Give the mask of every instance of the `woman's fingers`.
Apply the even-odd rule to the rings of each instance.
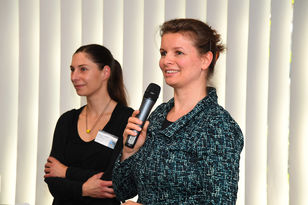
[[[107,187],[112,187],[112,181],[108,181],[102,180],[102,184],[100,185]],[[112,188],[112,190],[113,190],[113,189]]]
[[[140,147],[144,144],[146,137],[147,130],[149,123],[150,122],[146,121],[143,128],[141,128],[141,126],[143,122],[139,119],[136,117],[139,113],[139,110],[137,110],[133,112],[132,117],[129,118],[125,129],[123,135],[123,144],[125,145],[127,138],[129,135],[134,136],[136,136],[138,131],[140,134],[138,138],[134,147],[135,148],[131,148],[124,146],[122,154],[121,161],[123,161],[131,156],[138,151]]]
[[[105,186],[103,189],[104,192],[106,192],[110,194],[114,194],[114,192],[113,188],[107,187]]]

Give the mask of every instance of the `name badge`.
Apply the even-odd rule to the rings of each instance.
[[[118,137],[107,132],[99,130],[95,139],[95,143],[96,142],[112,149],[114,149],[115,146],[117,142],[118,138]]]

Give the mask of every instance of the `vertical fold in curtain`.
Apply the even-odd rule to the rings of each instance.
[[[308,74],[308,63],[307,59],[308,47],[308,25],[307,21],[308,17],[308,1],[304,0],[295,0],[294,7],[292,46],[291,78],[291,83],[290,90],[291,88],[290,115],[290,130],[289,149],[290,154],[289,159],[290,189],[290,204],[303,205],[308,203],[308,196],[307,192],[308,188],[308,143],[308,88],[308,82],[307,78]]]

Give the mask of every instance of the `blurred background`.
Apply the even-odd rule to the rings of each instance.
[[[220,56],[212,83],[217,88],[220,104],[226,108],[240,125],[245,135],[245,146],[241,157],[238,205],[308,205],[308,199],[308,78],[308,0],[51,0],[0,0],[0,60],[1,66],[0,99],[0,204],[10,204],[49,205],[52,199],[47,187],[43,180],[43,168],[50,151],[54,128],[58,117],[67,110],[80,107],[86,102],[77,95],[70,81],[70,67],[72,53],[81,45],[92,43],[102,44],[111,50],[114,56],[123,66],[124,77],[131,107],[138,109],[145,89],[151,81],[162,86],[163,90],[156,105],[171,98],[173,94],[171,89],[165,85],[158,65],[160,44],[159,27],[165,20],[183,17],[196,18],[206,22],[218,31],[227,47],[226,52]]]

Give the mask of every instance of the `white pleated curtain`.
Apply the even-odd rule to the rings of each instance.
[[[245,146],[241,157],[239,191],[237,204],[256,205],[264,204],[275,205],[308,205],[308,107],[308,67],[307,63],[308,43],[308,0],[302,0],[182,0],[41,0],[0,0],[0,58],[1,66],[0,107],[1,111],[0,128],[0,204],[23,204],[38,205],[51,204],[51,196],[43,179],[43,167],[50,151],[54,127],[59,116],[67,110],[81,106],[86,101],[76,95],[70,81],[70,65],[72,53],[81,45],[92,43],[102,44],[109,48],[123,66],[125,83],[128,93],[130,106],[137,110],[145,89],[150,82],[154,82],[164,87],[157,104],[168,100],[173,94],[171,89],[165,85],[158,65],[160,44],[159,27],[166,19],[185,17],[197,18],[207,22],[219,31],[228,50],[219,58],[213,83],[218,90],[219,102],[228,110],[241,126],[245,136]]]

